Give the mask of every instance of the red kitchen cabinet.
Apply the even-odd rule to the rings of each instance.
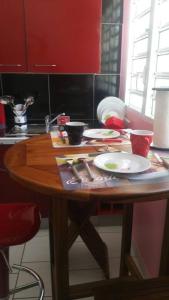
[[[101,0],[19,0],[0,0],[0,72],[9,72],[58,73],[98,73],[100,69],[100,35],[101,13]]]
[[[0,72],[21,72],[26,70],[25,42],[24,14],[23,0],[0,0]]]
[[[99,72],[100,66],[100,34],[101,12],[101,0],[35,0],[24,0],[25,10],[25,20],[27,44],[28,72],[33,72],[76,73],[92,73]]]

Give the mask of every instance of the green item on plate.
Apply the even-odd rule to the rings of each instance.
[[[113,131],[111,130],[102,134],[106,135],[104,136],[108,136],[113,134]]]
[[[118,165],[115,163],[105,163],[105,167],[111,170],[114,170],[118,168]]]

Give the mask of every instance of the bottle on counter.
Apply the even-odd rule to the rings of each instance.
[[[0,103],[0,129],[4,129],[6,126],[6,119],[4,105]]]

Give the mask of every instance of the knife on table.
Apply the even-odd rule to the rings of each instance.
[[[154,157],[156,158],[158,162],[162,164],[166,169],[169,169],[169,163],[165,158],[161,157],[156,153],[153,153]]]
[[[80,160],[78,161],[83,163],[85,167],[87,172],[90,179],[91,182],[92,180],[93,182],[94,178],[92,174],[91,170],[86,159],[87,158],[81,158],[77,159]]]
[[[73,159],[66,159],[67,164],[70,166],[71,166],[72,171],[76,179],[80,184],[82,181],[81,177],[80,177],[78,172],[74,164],[74,163]]]

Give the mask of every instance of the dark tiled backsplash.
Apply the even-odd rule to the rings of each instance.
[[[96,113],[98,104],[105,96],[118,96],[119,76],[113,75],[59,75],[55,75],[17,74],[2,74],[2,82],[3,94],[15,96],[15,103],[24,103],[24,99],[30,95],[35,96],[35,103],[27,109],[28,122],[44,122],[44,117],[48,114],[52,115],[52,117],[62,112],[64,112],[70,116],[72,120],[83,120],[93,127],[97,124],[97,120]],[[11,111],[11,107],[5,107],[8,123],[12,122],[13,116]]]
[[[46,116],[45,115],[49,114],[49,102],[48,79],[48,75],[39,75],[33,74],[29,75],[25,74],[3,74],[2,77],[3,94],[6,95],[11,95],[15,97],[15,104],[22,103],[24,103],[24,99],[31,95],[32,96],[34,96],[35,100],[34,104],[28,108],[27,113],[28,119],[42,119]]]
[[[82,120],[87,118],[93,120],[93,75],[61,75],[57,76],[55,75],[51,75],[49,80],[50,84],[50,99],[51,113],[53,114],[61,112],[65,112],[71,115],[72,119],[80,119]]]

